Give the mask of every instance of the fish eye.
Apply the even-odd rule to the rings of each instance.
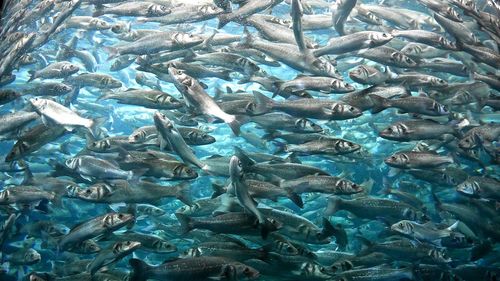
[[[124,217],[123,214],[119,214],[118,217],[118,218],[122,219]]]
[[[250,270],[247,266],[244,270],[245,273],[249,273],[250,271]]]

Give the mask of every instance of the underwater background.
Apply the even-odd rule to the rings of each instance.
[[[440,0],[398,1],[339,0],[263,0],[216,1],[160,0],[138,1],[102,0],[21,0],[4,2],[1,21],[0,98],[0,237],[1,257],[0,280],[497,280],[499,275],[500,205],[499,158],[499,78],[500,6],[496,1]]]

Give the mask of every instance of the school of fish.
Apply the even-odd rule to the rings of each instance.
[[[432,281],[500,281],[500,2],[494,0],[34,0],[6,0],[1,4],[0,39],[0,281],[195,281],[199,280]]]

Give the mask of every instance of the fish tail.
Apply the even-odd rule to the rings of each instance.
[[[191,197],[191,194],[188,183],[182,183],[176,186],[175,185],[175,190],[176,198],[185,204],[192,207],[193,201]]]
[[[230,20],[228,14],[222,14],[218,16],[218,22],[219,20],[218,27],[216,28],[220,29],[222,28],[230,22]]]
[[[180,229],[183,235],[187,233],[193,229],[192,221],[190,217],[184,214],[180,213],[176,213],[175,215],[177,218],[180,224]]]
[[[234,116],[234,119],[233,119],[228,122],[226,122],[230,127],[233,132],[236,136],[239,136],[240,132],[240,128],[243,124],[247,123],[249,119],[247,116],[239,115],[238,116]]]
[[[26,81],[29,82],[30,82],[37,78],[36,75],[36,71],[34,70],[28,70],[28,72],[30,76],[28,80]]]
[[[275,225],[273,225],[273,223],[267,219],[265,219],[263,223],[260,224],[261,230],[261,237],[266,240],[270,232],[274,231],[277,229]]]
[[[104,6],[102,5],[97,5],[96,4],[95,9],[92,14],[93,17],[98,17],[102,15],[104,15]]]
[[[271,111],[273,107],[274,103],[274,101],[261,93],[254,90],[253,94],[255,98],[256,104],[255,102],[255,107],[252,111],[252,114],[258,115],[267,113]]]
[[[131,182],[138,182],[141,176],[142,176],[149,171],[149,168],[143,168],[141,169],[135,169],[131,171],[130,176],[128,180]]]
[[[292,191],[288,190],[286,190],[287,194],[287,197],[296,205],[300,208],[303,208],[304,206],[304,204],[302,199],[300,195]]]
[[[130,276],[130,281],[143,281],[147,280],[147,271],[152,267],[145,262],[139,259],[133,258],[129,260],[129,263],[133,270]]]
[[[273,141],[273,143],[276,147],[276,150],[272,153],[275,155],[280,153],[284,153],[288,151],[288,147],[286,143],[284,143],[277,141]]]
[[[92,136],[95,138],[99,135],[100,128],[102,125],[106,120],[106,118],[105,117],[101,117],[93,120],[92,120],[87,128]]]
[[[107,59],[108,61],[119,56],[120,55],[118,49],[115,47],[108,46],[104,46],[103,48],[109,55]]]
[[[212,183],[212,188],[214,192],[212,193],[211,198],[216,198],[225,193],[226,193],[226,190],[225,190],[223,185],[219,185],[219,184]]]
[[[385,98],[373,94],[369,94],[369,96],[373,103],[374,104],[371,110],[372,113],[377,113],[382,111],[389,107],[390,107],[390,102]]]
[[[114,93],[111,91],[103,91],[103,94],[96,99],[96,102],[103,100],[106,100],[111,98],[111,95]]]
[[[329,198],[326,209],[325,208],[324,215],[326,216],[330,216],[334,214],[339,210],[340,206],[341,199],[337,197],[331,197],[333,198]]]

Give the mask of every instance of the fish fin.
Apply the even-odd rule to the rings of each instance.
[[[139,181],[140,177],[147,173],[149,170],[149,168],[142,168],[140,169],[133,169],[131,175],[130,173],[130,177],[128,179],[130,183],[136,183]]]
[[[25,165],[24,171],[24,176],[23,180],[21,184],[24,185],[28,185],[34,183],[33,179],[33,175],[28,165],[26,163]]]
[[[129,263],[133,270],[129,277],[129,281],[146,281],[148,278],[146,272],[152,267],[145,262],[139,259],[138,259],[133,258],[129,260]]]
[[[341,203],[341,199],[337,197],[330,197],[328,200],[327,207],[325,208],[324,215],[326,216],[330,216],[334,214],[338,211],[340,207],[339,204]]]
[[[100,127],[102,126],[107,119],[106,117],[98,117],[100,118],[93,119],[88,127],[87,127],[89,131],[92,135],[93,137],[97,137],[99,134]]]
[[[248,122],[250,120],[249,117],[242,115],[236,115],[234,119],[228,122],[226,122],[230,127],[234,134],[237,136],[240,134],[240,127],[244,124]]]
[[[190,217],[184,214],[180,213],[175,213],[175,215],[178,220],[180,224],[180,230],[182,234],[186,234],[187,233],[193,229]]]
[[[36,75],[36,71],[34,70],[28,70],[28,74],[30,75],[29,80],[28,78],[27,83],[31,82],[32,81],[37,78]]]
[[[193,201],[192,199],[190,190],[189,185],[187,182],[184,182],[182,183],[175,186],[176,193],[175,191],[176,197],[176,198],[185,204],[189,206],[191,206],[193,205]]]
[[[103,48],[107,53],[108,51],[108,57],[107,59],[108,61],[113,59],[119,56],[120,54],[117,48],[116,47],[108,46],[104,46]]]
[[[229,18],[229,14],[225,13],[218,16],[218,24],[217,29],[221,29],[222,28],[231,21]]]
[[[95,9],[92,14],[92,17],[98,17],[102,15],[104,15],[104,10],[105,6],[101,5],[95,5]]]
[[[214,192],[212,193],[211,197],[212,199],[216,198],[221,195],[227,192],[226,191],[225,186],[213,183],[212,184],[212,188]]]
[[[253,94],[256,102],[255,103],[255,107],[252,111],[252,114],[258,115],[270,112],[273,109],[274,101],[261,93],[253,90]]]
[[[384,110],[390,106],[390,102],[386,99],[377,95],[371,94],[368,95],[374,104],[371,110],[371,113],[375,114]]]
[[[248,157],[243,149],[240,148],[236,146],[234,147],[235,153],[235,154],[239,159],[243,167],[243,170],[255,164],[255,161]]]
[[[287,195],[287,196],[294,204],[300,208],[302,208],[304,207],[304,203],[301,196],[298,194],[290,190],[286,189]]]

